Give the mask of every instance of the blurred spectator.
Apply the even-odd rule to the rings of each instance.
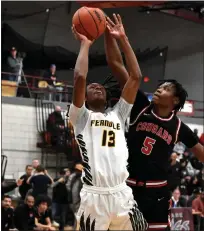
[[[34,197],[35,198],[40,195],[47,195],[48,191],[48,188],[53,182],[52,178],[48,175],[46,170],[41,166],[40,165],[36,168],[36,172],[37,174],[31,177],[28,181],[29,184],[31,184],[33,189],[32,194]]]
[[[186,207],[186,203],[187,204],[185,199],[181,197],[181,194],[179,189],[177,188],[173,191],[171,199],[171,204],[173,208],[182,207]]]
[[[175,144],[173,151],[177,153],[179,155],[179,159],[181,159],[183,157],[183,153],[184,153],[186,148],[184,144],[181,142],[179,142]]]
[[[13,229],[15,228],[14,223],[14,211],[12,207],[11,209],[12,200],[10,196],[6,195],[2,198],[1,213],[1,230],[3,231],[7,231],[11,229]]]
[[[193,168],[197,170],[201,170],[203,167],[203,163],[198,160],[193,154],[192,157],[190,159],[191,164]]]
[[[177,153],[173,152],[171,155],[170,160],[170,165],[168,171],[168,181],[169,189],[172,191],[180,185],[181,177],[181,166],[179,161],[177,161]]]
[[[21,64],[20,65],[21,61],[20,58],[17,57],[17,51],[15,47],[12,47],[10,53],[10,54],[7,59],[8,71],[9,73],[13,73],[13,75],[9,75],[8,78],[11,81],[17,81],[18,76],[20,72]]]
[[[195,176],[191,178],[190,179],[187,185],[187,193],[188,195],[192,195],[193,191],[198,188],[200,187],[200,182],[198,180],[197,176]]]
[[[61,103],[62,99],[62,94],[58,92],[63,92],[63,88],[61,83],[57,83],[57,81],[56,66],[57,65],[53,64],[49,67],[51,68],[47,71],[45,71],[43,76],[48,85],[48,90],[50,91],[49,94],[49,101],[56,100],[56,91],[59,93],[57,93],[58,97],[59,95],[59,100]]]
[[[55,109],[55,111],[50,114],[49,114],[47,122],[47,131],[50,132],[51,136],[51,142],[53,146],[57,146],[56,145],[60,146],[65,145],[65,122],[62,116],[61,112],[61,108],[60,106],[56,106]]]
[[[35,172],[36,169],[40,164],[38,159],[33,159],[32,164],[33,170],[32,175],[36,173]]]
[[[75,217],[74,226],[74,231],[76,227],[76,215],[78,211],[80,205],[81,197],[80,199],[80,194],[82,187],[81,177],[83,168],[83,165],[79,163],[77,163],[74,168],[75,168],[74,172],[71,174],[68,180],[67,184],[67,188],[68,192],[71,192],[71,208],[73,213]]]
[[[26,195],[31,188],[31,185],[27,183],[27,181],[31,175],[33,170],[33,167],[31,165],[27,165],[26,168],[26,174],[23,175],[19,178],[23,180],[23,182],[21,186],[19,188],[19,192],[21,196],[22,199],[24,200],[26,196]]]
[[[46,197],[39,197],[39,198],[36,203],[37,209],[36,207],[35,216],[35,230],[47,230],[45,231],[51,230],[55,230],[54,226],[53,228],[51,222],[51,218],[48,211],[48,198]]]
[[[44,72],[43,76],[47,82],[49,86],[50,89],[54,88],[54,87],[56,83],[57,78],[56,69],[56,65],[54,64],[52,64],[49,69],[49,70]]]
[[[193,213],[199,215],[200,217],[200,230],[203,230],[204,228],[204,192],[202,188],[202,192],[197,198],[193,200],[192,205]]]
[[[197,177],[200,184],[200,186],[203,190],[204,188],[204,165],[203,167],[198,174]]]
[[[29,195],[29,196],[26,197],[24,204],[17,206],[14,212],[14,217],[15,225],[18,230],[23,231],[33,230],[35,225],[35,221],[34,216],[35,212],[34,205],[34,197]]]
[[[192,203],[194,199],[195,200],[202,192],[201,188],[198,188],[194,189],[193,193],[189,198],[187,203],[187,207],[192,207]]]
[[[68,192],[66,187],[66,183],[69,176],[71,174],[69,170],[65,171],[66,170],[62,170],[59,174],[60,174],[58,178],[54,179],[54,183],[55,182],[52,186],[53,188],[52,207],[52,213],[53,219],[57,221],[59,220],[60,228],[60,230],[64,230],[65,225],[67,220],[68,204]]]

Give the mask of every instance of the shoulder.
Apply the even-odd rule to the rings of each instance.
[[[49,213],[47,209],[43,215],[45,218],[48,217],[49,217]]]
[[[8,208],[8,212],[9,214],[13,214],[14,213],[14,209],[12,208]]]
[[[25,174],[21,176],[20,179],[26,179],[27,177],[27,175]]]

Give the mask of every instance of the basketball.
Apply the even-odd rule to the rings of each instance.
[[[87,38],[91,40],[96,39],[101,36],[104,32],[106,28],[106,18],[104,13],[101,9],[97,8],[82,7],[76,11],[73,17],[72,22],[75,26],[76,30],[81,34],[85,35]]]

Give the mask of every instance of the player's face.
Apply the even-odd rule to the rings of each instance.
[[[159,86],[153,96],[152,101],[155,104],[162,107],[166,107],[166,108],[170,107],[174,108],[179,102],[177,97],[175,97],[175,89],[173,84],[171,83],[165,83],[160,86]]]
[[[98,103],[102,102],[100,103],[105,103],[106,101],[106,92],[105,88],[101,85],[97,83],[93,83],[87,86],[87,100],[88,102],[92,102],[97,101]]]

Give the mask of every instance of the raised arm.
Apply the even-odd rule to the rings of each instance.
[[[86,79],[88,71],[88,61],[89,49],[92,43],[92,41],[88,40],[87,37],[77,32],[74,26],[73,26],[72,30],[75,37],[77,39],[81,42],[80,50],[78,56],[75,67],[74,74],[74,80],[73,99],[73,103],[77,108],[81,108],[83,105],[85,100],[86,84]]]
[[[113,15],[115,23],[111,20],[108,17],[108,25],[107,27],[109,31],[111,36],[112,36],[119,41],[121,48],[124,53],[128,71],[129,77],[124,87],[122,92],[122,96],[129,104],[133,104],[135,100],[136,95],[139,88],[142,76],[139,65],[137,61],[137,59],[133,50],[125,33],[125,32],[120,15],[115,16],[117,15]]]
[[[110,33],[108,29],[106,29],[105,34],[104,46],[105,48],[106,58],[108,65],[111,69],[112,73],[117,80],[121,88],[122,90],[129,77],[129,75],[125,67],[121,53],[121,52],[118,45],[116,40]]]

